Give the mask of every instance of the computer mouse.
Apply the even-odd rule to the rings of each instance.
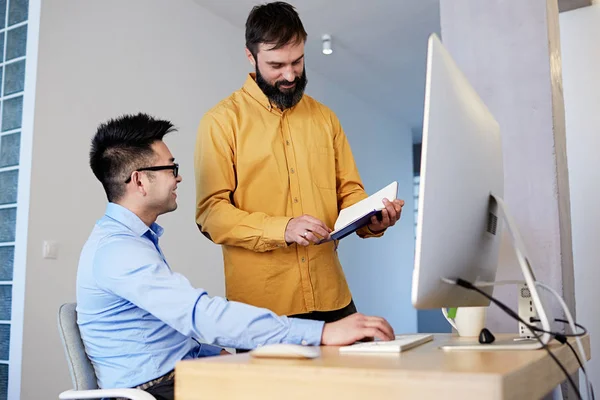
[[[307,358],[312,359],[320,356],[320,351],[319,347],[313,346],[307,346],[292,344],[271,344],[267,345],[264,345],[250,351],[249,354],[254,357],[259,358],[272,358],[305,359]]]
[[[495,341],[495,337],[487,328],[483,328],[480,333],[479,336],[479,343],[482,344],[490,344],[494,342]]]

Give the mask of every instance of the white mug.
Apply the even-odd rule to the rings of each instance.
[[[446,308],[442,308],[443,315],[450,324],[458,333],[461,337],[477,337],[485,326],[488,307],[459,307],[457,309],[455,318],[449,318]]]

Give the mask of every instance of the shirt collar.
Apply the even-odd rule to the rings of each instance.
[[[154,235],[158,237],[162,236],[164,229],[154,221],[149,228],[134,212],[118,204],[110,202],[107,206],[105,215],[123,224],[137,235],[142,236],[146,234],[146,232],[151,231]]]
[[[242,89],[245,92],[249,95],[270,112],[281,113],[281,111],[275,106],[273,106],[268,98],[260,88],[256,82],[256,73],[249,73],[245,82]]]

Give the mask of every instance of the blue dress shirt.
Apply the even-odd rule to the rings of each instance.
[[[77,277],[77,301],[78,323],[86,351],[94,367],[100,388],[118,388],[133,387],[161,376],[172,370],[177,362],[183,359],[215,355],[220,353],[221,348],[197,342],[213,343],[225,347],[249,349],[265,344],[284,343],[319,345],[324,322],[301,320],[277,315],[271,311],[217,297],[211,297],[202,289],[193,287],[185,277],[171,270],[158,244],[163,229],[154,222],[149,228],[131,211],[115,203],[109,203],[105,214],[96,224],[81,253]]]

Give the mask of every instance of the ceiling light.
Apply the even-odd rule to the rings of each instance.
[[[327,34],[326,34],[322,36],[322,50],[323,54],[328,55],[332,54],[333,52],[331,45],[331,36]]]

